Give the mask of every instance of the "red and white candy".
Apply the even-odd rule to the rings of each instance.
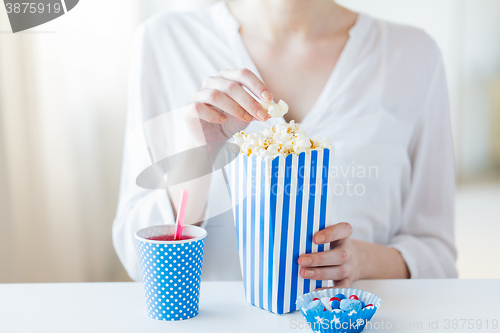
[[[329,297],[322,297],[321,300],[322,303],[328,311],[332,312],[331,302]]]

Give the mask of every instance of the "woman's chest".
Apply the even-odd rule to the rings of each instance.
[[[326,45],[291,45],[281,48],[276,46],[248,45],[249,53],[263,80],[273,94],[276,102],[282,99],[289,105],[289,113],[284,117],[286,121],[294,120],[300,123],[313,107],[324,89],[338,61],[347,38],[339,38]]]

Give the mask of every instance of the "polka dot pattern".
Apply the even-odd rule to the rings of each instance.
[[[204,238],[194,241],[171,243],[150,243],[139,240],[139,247],[145,292],[148,314],[151,318],[167,321],[183,320],[195,317],[198,313],[199,293],[203,258]]]

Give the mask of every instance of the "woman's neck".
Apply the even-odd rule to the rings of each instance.
[[[237,0],[228,4],[231,11],[238,20],[247,35],[253,35],[271,42],[279,42],[291,38],[309,39],[329,37],[344,29],[346,24],[352,20],[352,15],[357,15],[337,4],[332,0]]]

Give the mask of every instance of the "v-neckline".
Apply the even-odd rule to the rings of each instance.
[[[334,97],[335,86],[340,79],[344,70],[348,68],[349,62],[354,59],[353,55],[358,51],[363,39],[358,37],[363,36],[368,26],[367,22],[369,18],[365,13],[359,13],[354,25],[349,30],[349,37],[342,50],[338,59],[318,97],[300,123],[303,126],[314,119],[316,117],[321,116],[322,112],[319,112],[321,106],[326,104],[326,101]],[[253,72],[264,82],[262,77],[245,44],[239,32],[240,24],[230,11],[225,1],[221,1],[221,5],[223,13],[227,18],[231,26],[225,31],[230,35],[229,37],[235,54],[241,67],[248,68]],[[275,119],[282,123],[287,123],[283,116]]]

